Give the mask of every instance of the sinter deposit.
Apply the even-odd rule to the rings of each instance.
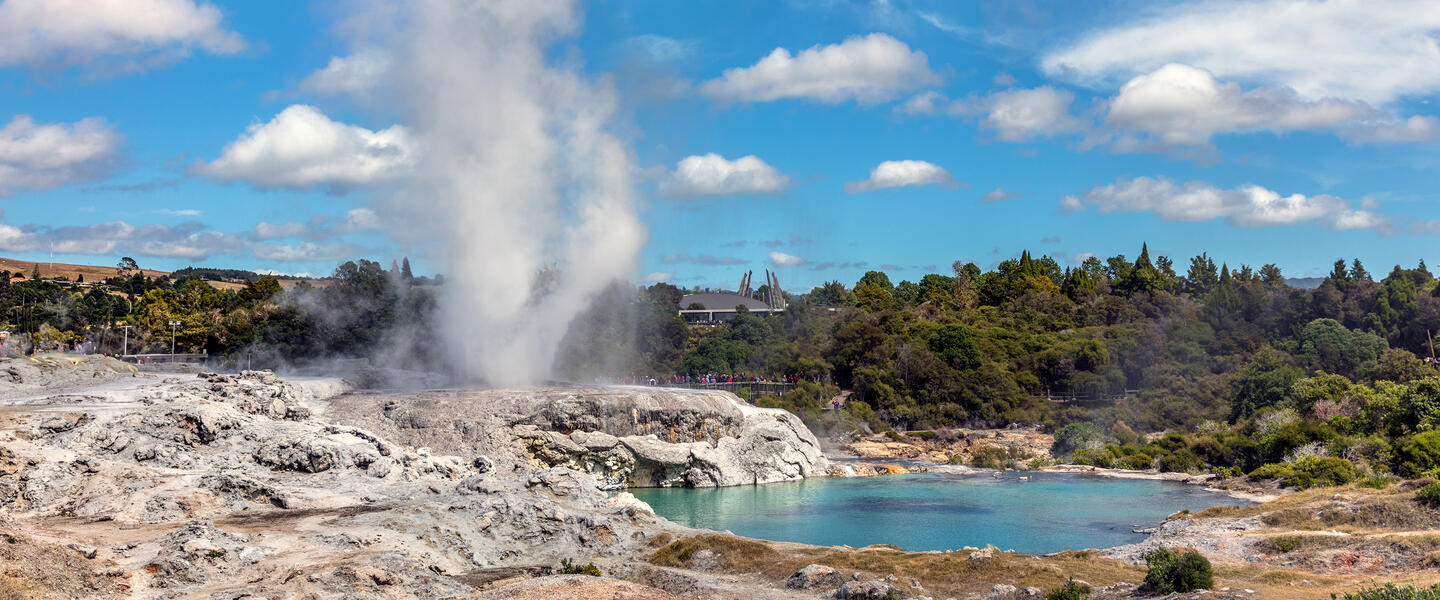
[[[824,472],[815,438],[789,413],[752,408],[727,393],[559,388],[534,391],[438,392],[415,395],[331,395],[343,388],[334,381],[288,382],[267,372],[170,376],[138,373],[95,360],[34,367],[29,362],[0,364],[0,372],[21,374],[0,385],[0,521],[10,573],[35,573],[35,579],[12,575],[7,585],[33,584],[57,597],[212,597],[427,598],[466,597],[494,579],[546,573],[564,557],[582,557],[612,574],[690,595],[712,596],[727,584],[638,564],[632,558],[650,553],[656,537],[688,531],[657,517],[628,494],[611,495],[601,489],[631,485],[730,485],[791,479]],[[42,397],[45,380],[73,383],[82,378],[106,381],[107,394]],[[67,576],[38,561],[53,561],[56,551],[79,570]]]

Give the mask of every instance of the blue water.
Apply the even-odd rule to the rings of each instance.
[[[1031,480],[1021,482],[1013,471],[999,478],[986,474],[922,474],[858,478],[824,478],[756,486],[701,489],[685,488],[629,490],[638,498],[650,504],[659,515],[688,526],[735,533],[747,537],[825,545],[865,546],[875,544],[890,544],[914,551],[944,550],[993,544],[1002,549],[1038,554],[1070,549],[1101,548],[1141,541],[1146,535],[1132,532],[1135,527],[1153,527],[1181,509],[1198,510],[1217,504],[1244,505],[1249,503],[1178,482],[1105,478],[1062,473],[1027,473]]]

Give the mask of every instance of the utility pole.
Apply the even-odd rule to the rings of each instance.
[[[133,327],[127,324],[121,325],[121,326],[124,331],[124,335],[122,345],[122,357],[128,354],[128,329]]]
[[[168,322],[172,329],[172,345],[171,354],[174,355],[175,353],[175,345],[176,329],[180,323],[172,320]]]

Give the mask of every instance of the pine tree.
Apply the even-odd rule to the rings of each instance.
[[[41,273],[37,262],[34,266],[30,279],[37,280],[41,279]]]
[[[1350,276],[1346,268],[1345,262],[1342,258],[1337,260],[1334,264],[1332,271],[1328,278],[1332,280],[1338,285],[1342,284],[1350,280]]]
[[[401,264],[401,275],[404,280],[408,282],[413,280],[414,277],[408,257],[403,257]]]
[[[1372,279],[1370,274],[1363,266],[1359,258],[1354,258],[1350,268],[1350,279],[1356,281],[1371,281]]]

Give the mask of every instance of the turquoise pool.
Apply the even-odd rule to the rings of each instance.
[[[1146,537],[1133,529],[1157,526],[1167,516],[1182,509],[1199,510],[1216,504],[1243,505],[1250,503],[1179,482],[1112,478],[1060,473],[1025,473],[1029,481],[1020,481],[1012,471],[998,478],[988,474],[922,474],[846,479],[825,478],[767,485],[711,489],[635,489],[630,492],[653,507],[657,514],[687,526],[730,532],[749,537],[824,545],[890,544],[917,551],[954,549],[992,544],[1004,549],[1028,553],[1048,553],[1068,549],[1101,548],[1136,542]]]

